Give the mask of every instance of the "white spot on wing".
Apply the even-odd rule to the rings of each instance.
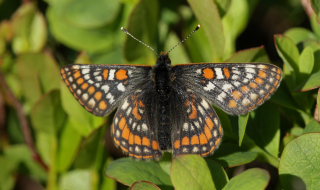
[[[215,87],[215,85],[213,83],[209,81],[206,87],[204,87],[204,90],[207,91],[213,90]]]
[[[93,108],[95,106],[95,102],[93,98],[91,98],[88,103],[89,107]]]
[[[86,101],[88,100],[88,94],[86,93],[82,95],[82,99]]]
[[[87,74],[87,72],[88,74],[90,70],[88,69],[83,69],[82,72],[83,75]]]
[[[221,68],[214,68],[217,78],[218,79],[224,79],[224,76],[222,72]]]
[[[120,82],[117,86],[117,89],[120,91],[124,92],[125,90],[125,86],[121,83]]]
[[[108,85],[103,85],[101,88],[106,94],[109,90],[109,86]]]
[[[188,123],[184,123],[183,125],[183,129],[184,131],[188,131],[189,130],[189,126]]]
[[[141,126],[143,131],[148,131],[148,128],[146,124],[144,122]]]
[[[108,79],[110,80],[114,80],[115,69],[111,69],[109,73],[109,75]]]
[[[245,68],[245,71],[251,73],[256,73],[255,69],[249,68]]]

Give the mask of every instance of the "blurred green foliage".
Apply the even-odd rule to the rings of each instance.
[[[320,51],[320,5],[318,0],[303,1],[223,0],[200,0],[174,1],[142,0],[41,0],[35,1],[1,0],[0,5],[0,180],[0,189],[4,190],[29,188],[36,189],[84,189],[126,189],[128,185],[133,189],[264,189],[317,189],[319,185],[320,161],[320,113],[318,106],[320,102]],[[198,33],[170,54],[173,64],[192,62],[271,62],[263,46],[237,51],[237,39],[246,29],[253,16],[256,9],[261,4],[268,5],[270,10],[277,10],[280,6],[287,7],[289,20],[301,21],[299,10],[303,7],[308,16],[311,27],[291,27],[282,34],[274,35],[274,46],[283,63],[284,78],[278,91],[271,99],[258,109],[245,116],[231,117],[217,109],[225,134],[222,145],[213,156],[207,158],[191,155],[171,158],[171,154],[166,154],[161,161],[138,161],[127,158],[119,158],[121,154],[114,149],[109,132],[112,115],[102,118],[94,116],[81,107],[63,83],[59,73],[59,67],[68,63],[115,64],[154,64],[156,59],[155,54],[120,31],[120,27],[124,26],[139,39],[145,42],[158,51],[167,50],[177,43],[193,29],[199,22],[202,26]]]

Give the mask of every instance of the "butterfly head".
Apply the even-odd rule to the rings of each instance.
[[[169,57],[168,52],[161,52],[159,57],[157,61],[157,65],[162,65],[160,66],[164,65],[162,66],[167,66],[171,65],[171,61]]]

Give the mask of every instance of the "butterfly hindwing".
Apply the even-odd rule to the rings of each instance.
[[[184,95],[179,98],[181,99],[175,102],[179,102],[177,106],[181,106],[182,110],[177,107],[176,110],[178,114],[175,116],[174,129],[172,132],[172,139],[173,153],[174,155],[189,154],[198,154],[202,156],[208,156],[212,154],[219,146],[222,140],[223,132],[219,119],[216,113],[206,99],[196,94],[190,90],[187,90]]]
[[[120,100],[128,94],[138,85],[142,82],[152,67],[144,66],[113,65],[93,65],[75,64],[73,65],[68,65],[61,68],[60,72],[64,81],[77,100],[90,112],[98,116],[102,116],[106,115],[115,109]]]
[[[133,93],[126,97],[119,107],[114,117],[112,128],[113,139],[116,145],[120,147],[125,153],[129,154],[129,156],[139,159],[159,159],[162,155],[157,137],[157,130],[149,119],[149,113],[148,109],[150,108],[149,101],[149,97],[145,96],[145,93],[139,89]]]
[[[174,75],[177,76],[176,83],[182,84],[187,86],[198,93],[203,95],[211,102],[230,114],[241,115],[248,113],[266,101],[275,92],[279,85],[282,77],[282,70],[275,65],[262,63],[204,63],[202,64],[194,64],[178,65],[173,68]]]

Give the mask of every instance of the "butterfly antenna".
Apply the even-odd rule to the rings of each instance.
[[[191,37],[194,33],[200,29],[200,24],[198,24],[194,30],[187,36],[182,40],[170,49],[168,52],[169,53],[178,46],[185,42],[185,41]]]
[[[151,50],[157,55],[159,54],[150,46],[144,42],[138,39],[129,32],[126,28],[122,27],[121,26],[121,30],[132,38],[145,46]]]

